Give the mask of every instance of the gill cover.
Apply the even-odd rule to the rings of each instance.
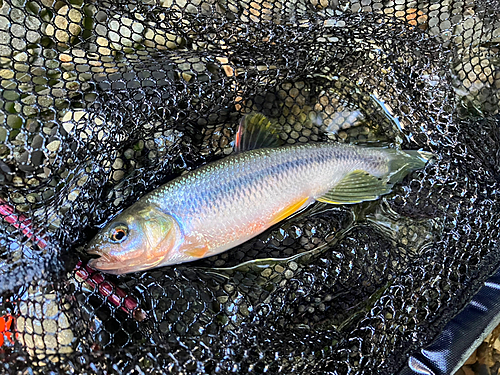
[[[148,268],[157,266],[168,256],[169,252],[177,248],[181,241],[182,235],[179,225],[176,219],[170,215],[164,213],[154,206],[149,206],[140,213],[141,220],[140,224],[144,233],[144,238],[147,243],[146,260],[141,268]]]

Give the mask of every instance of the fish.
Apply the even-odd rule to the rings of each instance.
[[[419,150],[401,150],[393,148],[371,147],[330,142],[307,143],[283,146],[279,136],[280,128],[259,112],[245,116],[240,123],[236,136],[234,153],[220,160],[207,164],[176,178],[147,194],[114,218],[88,243],[87,252],[100,257],[90,260],[89,265],[97,270],[114,274],[122,274],[188,262],[219,254],[245,242],[295,213],[318,201],[330,204],[353,204],[377,199],[386,194],[411,171],[423,168],[432,157],[432,153]]]

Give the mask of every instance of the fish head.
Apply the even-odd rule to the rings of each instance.
[[[99,255],[99,259],[93,259],[88,263],[91,267],[107,273],[120,274],[135,272],[160,266],[165,259],[170,257],[180,245],[182,238],[181,230],[177,221],[173,216],[164,213],[155,206],[138,202],[119,215],[102,229],[89,243],[87,250],[88,254]]]

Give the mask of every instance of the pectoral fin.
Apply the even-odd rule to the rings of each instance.
[[[198,245],[185,250],[185,254],[192,257],[197,258],[203,258],[207,253],[209,249],[207,245],[205,244],[201,245]]]
[[[381,179],[361,170],[356,170],[347,175],[333,188],[324,195],[316,199],[321,202],[333,204],[350,204],[359,203],[365,201],[375,200],[382,195],[387,194],[391,191],[393,185],[388,183],[387,179]]]

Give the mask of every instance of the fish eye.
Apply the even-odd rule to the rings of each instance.
[[[110,229],[110,240],[115,243],[119,243],[123,241],[127,238],[128,234],[128,228],[126,225],[122,224],[117,224],[117,225]]]

